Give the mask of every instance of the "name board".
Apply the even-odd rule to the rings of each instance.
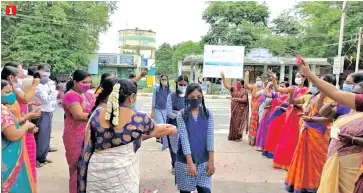
[[[203,73],[204,77],[211,77],[220,78],[220,72],[224,72],[226,78],[243,78],[244,56],[245,47],[241,46],[229,46],[209,45],[205,45],[204,50]]]
[[[148,58],[142,58],[141,61],[141,67],[148,67]]]
[[[134,65],[135,64],[134,60],[134,56],[128,55],[120,55],[120,64]]]
[[[98,63],[101,64],[117,64],[117,55],[99,55],[98,58]]]

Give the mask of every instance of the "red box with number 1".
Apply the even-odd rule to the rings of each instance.
[[[9,16],[16,16],[16,5],[6,5],[6,15]]]

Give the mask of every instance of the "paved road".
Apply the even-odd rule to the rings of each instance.
[[[273,170],[271,160],[261,156],[261,153],[256,151],[246,143],[247,139],[245,135],[243,141],[238,143],[228,141],[227,137],[230,115],[229,101],[225,99],[206,99],[206,106],[213,112],[215,119],[215,155],[216,173],[213,177],[213,193],[284,193],[283,184],[286,172],[281,170]],[[174,185],[174,177],[170,172],[170,160],[168,151],[161,151],[161,146],[152,139],[143,142],[141,150],[140,174],[141,176],[141,193],[174,193],[178,192]],[[68,193],[68,170],[66,160],[64,154],[64,147],[62,142],[63,118],[63,112],[61,108],[55,112],[53,122],[52,145],[58,147],[59,151],[49,154],[49,158],[55,162],[47,165],[42,168],[38,169],[38,185],[39,193]],[[151,101],[150,97],[138,97],[138,101],[137,106],[139,110],[146,112],[150,112],[151,106]]]

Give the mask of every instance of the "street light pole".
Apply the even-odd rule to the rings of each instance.
[[[362,27],[359,28],[358,38],[357,53],[356,61],[355,72],[358,72],[359,70],[360,53],[361,41],[363,37],[362,38],[363,34],[362,31]]]
[[[342,9],[341,19],[340,26],[340,33],[339,38],[338,53],[338,57],[341,58],[342,53],[343,39],[345,22],[346,12],[347,2],[346,0],[343,2]],[[336,86],[339,87],[339,83],[340,73],[336,74]],[[341,69],[343,65],[343,67],[344,69],[344,61],[343,59],[343,64],[342,66],[341,64]]]

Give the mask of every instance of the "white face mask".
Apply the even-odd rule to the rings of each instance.
[[[181,96],[184,96],[186,91],[186,86],[178,86],[178,90],[181,92]]]
[[[256,81],[256,86],[260,87],[264,86],[263,85],[262,81]]]
[[[299,85],[302,83],[302,79],[300,78],[295,78],[295,82],[298,86]]]
[[[161,84],[165,86],[166,84],[167,86],[167,81],[161,81]]]

